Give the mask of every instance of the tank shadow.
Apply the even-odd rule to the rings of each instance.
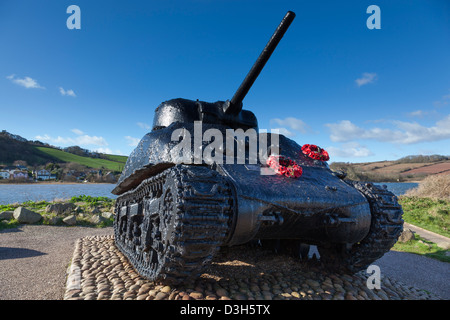
[[[33,257],[44,255],[47,254],[42,252],[30,249],[22,248],[4,247],[0,247],[0,260],[15,259]]]
[[[290,272],[295,273],[301,271],[316,271],[319,269],[326,271],[320,261],[314,258],[310,259],[304,259],[296,258],[284,253],[276,253],[269,249],[252,244],[244,244],[244,245],[229,247],[222,247],[208,266],[207,265],[201,277],[210,277],[216,280],[239,277],[252,277],[265,275],[280,272]]]

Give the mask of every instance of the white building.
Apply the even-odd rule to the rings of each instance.
[[[11,172],[10,170],[10,177],[12,176],[13,179],[27,179],[28,177],[28,173],[26,171],[22,171],[16,170],[17,171],[13,171]]]
[[[44,169],[40,170],[39,169],[36,173],[36,179],[39,180],[48,180],[52,177],[51,176],[50,172]]]
[[[4,170],[0,171],[0,177],[3,179],[9,179],[10,177],[10,173],[7,171],[2,171]]]

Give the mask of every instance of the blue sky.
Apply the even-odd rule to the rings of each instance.
[[[244,101],[244,108],[255,112],[261,129],[279,128],[299,144],[316,144],[328,150],[332,161],[358,162],[390,160],[413,154],[437,154],[450,155],[450,1],[413,1],[263,1],[238,0],[130,1],[50,1],[0,0],[0,129],[62,147],[73,145],[114,154],[129,155],[137,143],[151,128],[154,110],[162,101],[180,97],[214,102],[231,98],[287,10],[296,12],[296,18]],[[68,30],[66,22],[70,15],[65,11],[73,3],[81,8],[81,29]],[[372,3],[381,9],[381,29],[368,29],[365,22],[371,15],[365,12]]]

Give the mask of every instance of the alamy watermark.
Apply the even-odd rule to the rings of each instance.
[[[74,29],[81,29],[81,10],[79,6],[75,5],[69,5],[71,6],[67,7],[66,13],[71,14],[68,18],[67,17],[66,24],[67,28],[71,30]]]
[[[367,288],[371,290],[376,289],[381,289],[381,270],[379,266],[375,265],[371,265],[367,268],[366,272],[371,275],[367,278],[366,284]]]
[[[77,290],[81,289],[81,271],[80,267],[74,264],[72,264],[69,271],[69,275],[67,279],[66,288],[67,291],[73,290]]]
[[[368,18],[366,22],[366,24],[367,28],[371,30],[374,29],[381,29],[381,10],[379,6],[375,5],[371,5],[367,8],[366,12],[367,14],[371,14]]]
[[[81,29],[81,8],[77,5],[71,5],[67,7],[66,13],[71,14],[66,21],[66,25],[69,30],[75,29]],[[381,29],[381,10],[379,6],[375,5],[371,5],[367,8],[366,13],[371,15],[367,18],[366,23],[367,28],[371,30],[374,29]]]
[[[225,129],[225,137],[221,130],[214,128],[207,129],[203,133],[201,121],[194,121],[194,135],[193,139],[190,131],[185,128],[179,128],[174,130],[171,136],[171,140],[178,143],[171,149],[170,153],[172,157],[177,163],[192,164],[202,164],[203,162],[207,164],[224,164],[257,164],[259,159],[260,163],[266,163],[267,158],[271,155],[279,155],[279,129],[273,129],[269,135],[266,130],[260,130],[260,134],[255,128],[250,128],[244,131],[243,129]],[[262,170],[260,174],[274,174],[274,172]],[[270,135],[270,147],[268,144],[268,138]],[[204,147],[203,142],[209,143]]]

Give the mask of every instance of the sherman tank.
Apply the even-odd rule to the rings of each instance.
[[[254,243],[270,246],[276,251],[284,251],[299,258],[307,258],[310,245],[317,246],[323,264],[332,268],[342,269],[347,272],[356,272],[363,269],[382,256],[394,245],[403,228],[402,209],[395,196],[385,188],[370,183],[347,180],[344,172],[332,172],[323,157],[314,157],[304,151],[311,145],[302,146],[281,134],[259,132],[257,120],[253,112],[243,109],[244,98],[296,15],[290,10],[283,19],[231,100],[211,102],[178,98],[163,102],[156,108],[152,131],[145,135],[130,156],[112,193],[117,195],[114,226],[115,244],[141,275],[151,280],[177,283],[200,274],[204,265],[211,261],[217,251],[222,247]]]

